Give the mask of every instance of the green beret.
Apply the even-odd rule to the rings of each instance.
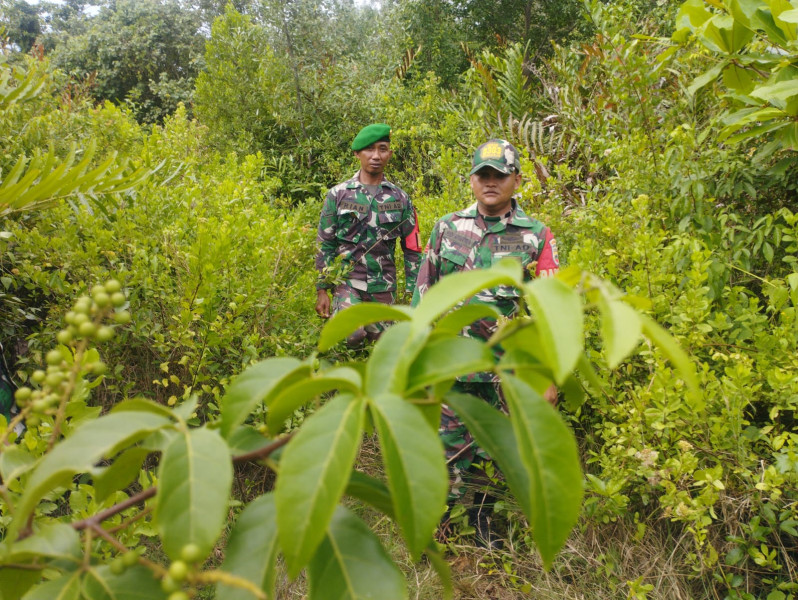
[[[384,138],[389,142],[390,130],[390,126],[386,124],[378,123],[371,124],[361,129],[352,142],[351,147],[353,151],[359,151]]]

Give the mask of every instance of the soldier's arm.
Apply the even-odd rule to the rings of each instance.
[[[329,288],[331,286],[325,284],[322,279],[324,268],[333,264],[334,259],[337,253],[338,244],[336,234],[338,223],[337,207],[333,192],[330,190],[327,194],[324,201],[321,212],[317,235],[317,253],[315,259],[315,266],[319,274],[319,279],[316,284],[317,291]]]
[[[404,260],[406,290],[411,294],[414,290],[422,258],[419,236],[418,218],[414,207],[410,204],[404,227],[402,233],[401,244]]]
[[[541,250],[538,256],[535,276],[540,277],[552,276],[559,271],[559,261],[557,245],[556,241],[550,229],[546,228]]]
[[[424,253],[419,270],[413,295],[411,306],[416,306],[425,292],[439,279],[439,255],[441,234],[440,229],[440,223],[436,223],[431,234]]]

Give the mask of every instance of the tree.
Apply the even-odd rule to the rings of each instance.
[[[58,33],[53,54],[53,64],[79,80],[96,73],[93,92],[96,99],[131,103],[139,121],[156,122],[172,112],[179,102],[190,102],[194,80],[201,67],[204,39],[199,32],[201,21],[198,13],[184,10],[178,0],[113,0],[94,17],[85,17],[85,30],[75,34],[68,30]]]
[[[16,45],[23,52],[28,52],[42,31],[40,18],[36,7],[22,0],[1,0],[0,5],[0,22],[4,23],[6,29],[5,33],[11,43]]]

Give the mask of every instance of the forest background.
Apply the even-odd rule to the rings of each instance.
[[[357,169],[347,145],[360,127],[374,120],[391,124],[394,153],[387,175],[409,192],[419,212],[422,239],[438,217],[471,203],[467,175],[474,147],[493,135],[511,140],[525,154],[521,204],[556,232],[562,264],[586,269],[624,291],[692,356],[702,394],[693,397],[659,350],[646,344],[616,369],[602,352],[605,336],[587,335],[584,344],[604,390],[560,407],[576,435],[585,476],[585,498],[578,526],[549,572],[541,571],[525,519],[509,496],[499,509],[510,526],[503,549],[474,548],[466,526],[450,541],[457,598],[743,598],[775,600],[798,597],[798,325],[798,220],[796,205],[798,130],[798,4],[784,0],[524,2],[517,0],[391,0],[364,6],[347,0],[178,1],[71,1],[55,4],[1,0],[2,54],[0,85],[0,323],[4,351],[17,384],[33,383],[58,337],[74,300],[111,277],[121,282],[131,323],[115,325],[71,404],[67,430],[134,395],[172,407],[189,406],[188,424],[213,422],[232,377],[260,358],[313,355],[322,325],[313,312],[315,230],[323,192]],[[110,507],[120,496],[103,497],[89,480],[76,480],[66,505],[55,500],[37,507],[38,518],[69,521]],[[376,519],[375,528],[405,573],[416,598],[442,596],[431,567],[410,560],[391,527]],[[30,413],[22,445],[33,459],[52,451],[53,408],[41,405]],[[270,486],[268,471],[252,466],[235,470],[234,495],[243,502]],[[26,469],[0,460],[5,501],[13,496]],[[283,580],[277,597],[302,597],[302,583]],[[152,481],[157,467],[139,459],[137,482]],[[339,348],[325,355],[331,361],[350,358]],[[299,409],[292,418],[299,428],[307,413]],[[8,528],[12,516],[3,509],[0,527]],[[198,582],[198,598],[212,593]]]

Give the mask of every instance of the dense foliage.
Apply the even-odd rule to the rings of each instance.
[[[53,62],[6,50],[0,66],[0,329],[16,382],[38,396],[22,399],[29,430],[0,453],[2,562],[15,567],[0,586],[0,598],[52,597],[50,585],[89,597],[106,582],[115,598],[135,579],[147,580],[152,598],[163,594],[156,579],[185,579],[202,598],[229,573],[268,588],[275,571],[234,570],[256,543],[242,532],[258,523],[260,555],[282,552],[292,576],[309,560],[310,589],[317,591],[326,556],[340,535],[371,541],[361,503],[333,514],[341,494],[370,502],[395,520],[413,559],[425,550],[438,516],[435,497],[414,501],[413,478],[399,472],[405,451],[385,415],[396,409],[403,427],[419,419],[417,373],[440,366],[443,381],[476,355],[429,349],[457,341],[430,318],[397,308],[393,344],[410,329],[427,332],[415,351],[387,357],[388,339],[367,359],[334,346],[347,320],[329,323],[323,334],[312,309],[314,236],[322,190],[356,170],[346,145],[361,124],[375,119],[392,124],[395,153],[388,174],[412,195],[425,236],[437,218],[470,202],[467,178],[470,151],[487,136],[506,136],[527,154],[521,203],[555,230],[566,265],[557,303],[573,298],[586,326],[564,345],[585,351],[577,369],[558,352],[536,357],[565,391],[561,414],[573,429],[584,474],[584,503],[573,539],[598,537],[601,551],[567,548],[551,569],[574,563],[584,597],[778,599],[795,598],[798,578],[798,324],[798,216],[796,209],[797,5],[785,2],[590,3],[570,38],[541,58],[530,33],[507,28],[506,14],[490,14],[499,43],[468,35],[485,3],[396,2],[360,9],[348,2],[294,1],[184,7],[185,26],[205,50],[203,71],[166,104],[144,106],[135,95],[105,95],[97,82],[70,79],[52,63],[122,2],[88,17],[77,1],[58,23],[83,23],[52,47]],[[527,594],[535,582],[522,565],[533,546],[549,561],[557,545],[542,542],[537,510],[512,474],[535,477],[549,470],[527,462],[538,437],[535,421],[520,424],[531,389],[511,412],[523,466],[492,448],[518,504],[507,501],[508,520],[518,528],[507,550],[482,564],[507,574],[503,584]],[[303,446],[318,459],[310,438],[315,430],[347,432],[320,476],[336,491],[309,508],[310,520],[292,524],[280,516],[281,494],[313,487],[311,477],[289,485]],[[168,503],[199,493],[178,485],[196,457],[185,449],[194,443],[209,452],[207,477],[233,482],[234,495],[209,496],[198,530]],[[375,428],[381,453],[379,466],[346,482],[362,432]],[[238,458],[250,451],[280,473],[274,495],[256,488]],[[541,309],[540,288],[527,289],[539,328],[551,323],[552,344],[570,326]],[[380,557],[384,597],[402,597],[395,566]],[[393,373],[398,404],[373,388],[382,367]],[[75,298],[84,294],[94,330],[75,322]],[[268,444],[286,425],[293,440],[281,455]],[[105,527],[90,519],[132,497],[144,503],[112,509]],[[231,533],[224,525],[229,506],[237,514],[239,502],[248,503]],[[690,366],[650,319],[660,322],[690,357]],[[548,15],[540,40],[558,36],[557,15]],[[314,412],[314,397],[334,389],[343,393]],[[620,558],[659,546],[662,554],[637,562]],[[432,452],[420,451],[436,481],[442,475]],[[127,430],[107,443],[100,434],[106,425]],[[426,394],[434,408],[446,391],[439,384]],[[313,36],[325,14],[333,15],[323,35]],[[459,10],[455,18],[436,18],[434,10]],[[692,370],[701,394],[687,393]],[[650,338],[630,356],[643,332]],[[17,435],[3,424],[4,441]]]

